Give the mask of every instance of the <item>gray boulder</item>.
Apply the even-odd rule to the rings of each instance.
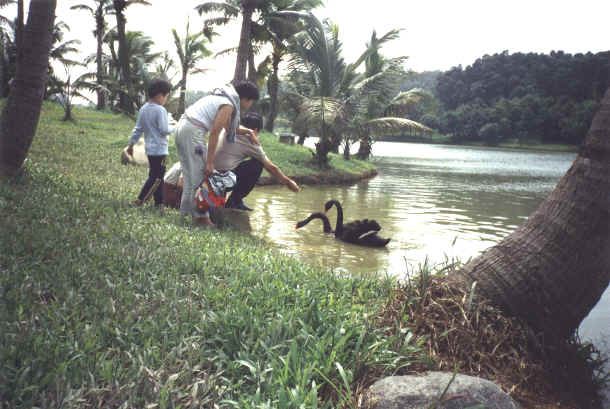
[[[371,386],[366,407],[372,409],[426,409],[430,408],[439,409],[518,409],[519,407],[514,401],[495,384],[485,379],[458,374],[452,382],[453,373],[441,372],[430,372],[424,375],[403,376],[389,377],[380,380]],[[450,387],[441,400],[441,396],[446,387],[451,382]]]

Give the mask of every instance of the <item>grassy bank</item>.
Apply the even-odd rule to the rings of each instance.
[[[112,114],[76,109],[77,123],[61,123],[62,109],[46,104],[24,175],[12,183],[0,182],[0,402],[12,408],[47,407],[81,408],[86,407],[267,407],[280,408],[353,406],[357,386],[384,374],[413,368],[425,360],[419,340],[405,331],[391,335],[377,325],[376,315],[393,297],[394,282],[383,278],[338,276],[281,255],[253,237],[231,231],[198,230],[173,210],[162,212],[127,207],[145,179],[146,169],[120,165],[119,154],[134,123]],[[274,160],[290,173],[304,167],[287,148],[279,145],[267,148]]]

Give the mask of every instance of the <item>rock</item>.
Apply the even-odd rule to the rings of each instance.
[[[124,148],[121,154],[121,163],[125,165],[129,164],[133,165],[149,167],[147,156],[145,152],[145,145],[144,140],[142,137],[138,142],[133,148],[133,156],[127,155],[127,147]]]
[[[231,227],[240,231],[251,232],[251,226],[248,212],[240,210],[224,208],[211,209],[210,214],[211,220],[221,228]]]
[[[424,375],[403,376],[389,377],[380,380],[371,386],[365,408],[376,409],[421,409],[425,408],[448,409],[482,408],[491,409],[518,409],[519,407],[514,401],[495,384],[485,379],[458,374],[453,381],[441,402],[438,401],[446,387],[450,382],[453,374],[445,372],[430,372]]]

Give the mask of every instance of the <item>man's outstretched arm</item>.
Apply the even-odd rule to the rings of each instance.
[[[291,179],[284,174],[279,167],[272,162],[268,159],[266,159],[263,164],[264,168],[279,182],[282,184],[287,185],[288,188],[294,192],[299,192],[299,186]]]

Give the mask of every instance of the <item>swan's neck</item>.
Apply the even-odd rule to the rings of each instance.
[[[336,201],[335,205],[337,209],[337,218],[336,222],[335,235],[339,235],[342,234],[343,230],[343,214],[341,205],[337,202]]]

